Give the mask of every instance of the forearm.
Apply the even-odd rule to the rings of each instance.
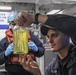
[[[48,18],[48,16],[46,15],[39,15],[38,18],[38,22],[44,24]],[[32,15],[33,21],[34,23],[35,21],[35,15]]]
[[[40,23],[44,23],[41,25],[45,25],[43,24],[48,25],[55,28],[65,34],[71,37],[72,39],[73,37],[75,41],[75,37],[76,33],[75,34],[76,28],[76,17],[68,15],[61,14],[58,14],[54,15],[47,15],[49,16],[45,15],[39,15],[38,18],[38,22]]]
[[[39,15],[38,20],[38,22],[44,24],[48,18],[48,16],[46,15]]]

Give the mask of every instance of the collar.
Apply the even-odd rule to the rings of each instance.
[[[67,64],[71,57],[73,57],[72,50],[73,52],[73,49],[75,46],[71,44],[68,51],[68,55],[62,60],[60,60],[58,55],[56,54],[55,62],[54,66],[55,64],[54,69],[58,69],[59,67],[59,63],[64,66],[65,65]]]

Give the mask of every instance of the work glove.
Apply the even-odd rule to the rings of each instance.
[[[33,52],[37,52],[38,50],[38,48],[34,42],[28,42],[28,46],[30,50],[31,49]]]
[[[5,52],[5,56],[9,56],[13,51],[13,44],[14,43],[10,44],[7,48]]]

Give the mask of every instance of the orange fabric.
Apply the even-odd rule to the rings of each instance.
[[[13,35],[11,31],[10,30],[9,28],[8,31],[7,29],[5,33],[8,40],[9,45],[13,40]]]
[[[8,31],[7,29],[5,33],[9,43],[11,43],[13,40],[13,35],[11,31],[10,30],[9,28]],[[28,41],[30,42],[31,41],[31,37],[29,33],[31,32],[29,30],[28,33],[29,31],[28,36]]]

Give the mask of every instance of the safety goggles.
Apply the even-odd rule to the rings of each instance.
[[[13,21],[12,21],[10,22],[9,23],[15,26],[17,24]]]

